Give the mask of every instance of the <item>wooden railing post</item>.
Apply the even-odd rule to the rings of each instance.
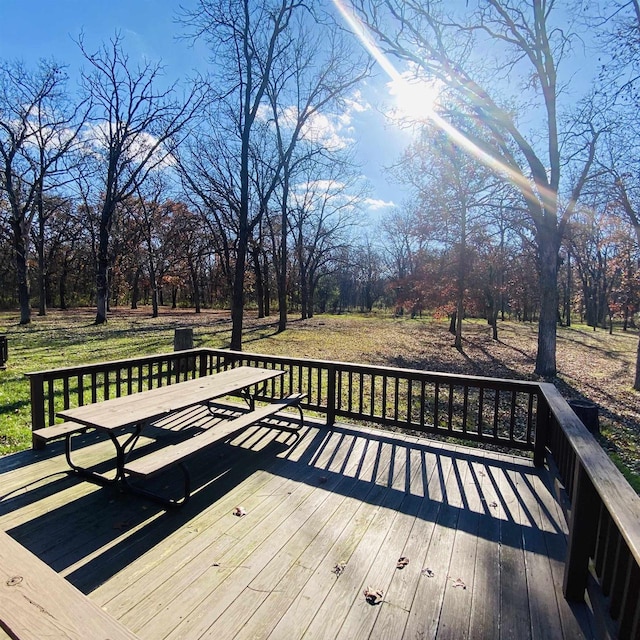
[[[327,374],[328,378],[327,383],[327,398],[326,421],[326,426],[331,426],[335,423],[336,411],[336,381],[337,371],[335,366],[329,366],[327,369]]]
[[[546,451],[546,446],[549,432],[550,414],[550,409],[542,393],[537,393],[537,400],[536,425],[534,455],[534,465],[537,467],[543,467],[545,463]]]
[[[591,481],[579,460],[576,460],[576,467],[574,471],[574,482],[569,529],[569,538],[565,565],[563,591],[568,601],[583,601],[587,582],[589,567],[589,559],[593,554],[599,515],[600,502]]]
[[[200,352],[198,360],[199,363],[198,368],[198,377],[202,377],[207,375],[208,369],[209,354],[205,352]]]
[[[36,373],[29,376],[30,380],[31,423],[32,431],[46,426],[45,421],[44,390],[44,377],[40,374]],[[46,446],[42,441],[38,441],[32,436],[32,449],[42,449]]]

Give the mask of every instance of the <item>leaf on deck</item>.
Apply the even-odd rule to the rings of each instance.
[[[338,577],[343,573],[346,567],[346,563],[342,562],[337,564],[333,567],[332,572],[333,573]]]
[[[247,513],[243,506],[236,506],[232,514],[238,517],[242,517],[246,515]]]
[[[461,578],[457,578],[453,583],[452,586],[455,588],[461,588],[466,591],[467,586]]]
[[[435,577],[435,573],[429,568],[426,567],[421,570],[421,574],[424,576],[431,578]]]
[[[396,567],[398,569],[402,569],[409,564],[409,558],[404,556],[403,556],[398,559]]]
[[[366,601],[371,605],[377,605],[383,602],[384,590],[374,588],[369,586],[365,589],[364,594]]]

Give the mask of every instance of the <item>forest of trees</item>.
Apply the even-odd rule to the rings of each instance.
[[[334,3],[350,16],[351,29],[329,3],[288,0],[199,0],[176,17],[179,36],[206,45],[211,58],[207,73],[167,86],[160,64],[132,62],[120,33],[95,46],[77,37],[84,63],[77,91],[62,60],[45,59],[32,69],[19,60],[0,60],[0,308],[19,308],[21,324],[53,307],[93,306],[98,324],[107,321],[110,306],[149,304],[155,317],[162,306],[230,308],[233,325],[231,348],[241,349],[244,309],[254,307],[260,317],[275,316],[282,332],[292,312],[306,319],[316,313],[385,307],[412,317],[427,312],[450,319],[456,346],[462,347],[462,318],[485,317],[498,338],[498,319],[539,322],[537,374],[555,375],[555,327],[580,319],[594,327],[632,326],[640,304],[640,140],[639,134],[640,8],[637,1],[556,3],[542,0],[480,0],[464,3],[427,2],[423,0],[362,0]],[[335,141],[321,125],[324,119],[338,118],[357,90],[377,72],[381,56],[399,67],[408,86],[429,82],[438,86],[436,105],[404,119],[414,138],[400,158],[389,159],[388,177],[410,196],[376,222],[363,218],[367,189],[351,148]],[[596,58],[598,67],[585,85],[576,65]],[[353,23],[370,35],[365,48],[354,34]]]

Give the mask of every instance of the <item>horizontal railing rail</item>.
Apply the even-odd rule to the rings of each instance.
[[[340,419],[404,429],[533,453],[534,464],[542,466],[547,455],[565,489],[568,508],[569,545],[565,569],[564,591],[568,599],[581,600],[588,588],[592,601],[599,596],[614,634],[624,639],[640,639],[640,499],[552,384],[499,379],[378,366],[201,348],[191,350],[28,374],[31,381],[32,424],[34,429],[54,424],[58,410],[165,385],[243,365],[282,369],[286,374],[270,381],[263,397],[274,398],[297,392],[307,394],[303,408],[325,416],[328,426]]]

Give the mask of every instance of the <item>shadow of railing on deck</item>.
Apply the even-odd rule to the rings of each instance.
[[[143,499],[86,483],[88,493],[52,508],[8,531],[14,538],[68,578],[72,583],[87,594],[182,527],[189,527],[192,520],[255,472],[262,471],[304,484],[427,519],[500,544],[521,545],[522,535],[515,530],[530,529],[528,550],[562,560],[564,556],[564,534],[558,520],[538,495],[539,488],[548,489],[544,471],[536,470],[527,460],[486,458],[469,450],[409,440],[387,433],[337,426],[330,430],[314,425],[309,433],[297,440],[292,434],[283,435],[285,442],[274,439],[276,433],[264,430],[259,437],[251,431],[232,445],[222,445],[198,457],[192,466],[195,490],[190,502],[184,508],[168,512]],[[31,497],[33,503],[52,497],[35,493]],[[166,484],[171,480],[163,475],[162,482]],[[527,491],[528,499],[519,494]]]

